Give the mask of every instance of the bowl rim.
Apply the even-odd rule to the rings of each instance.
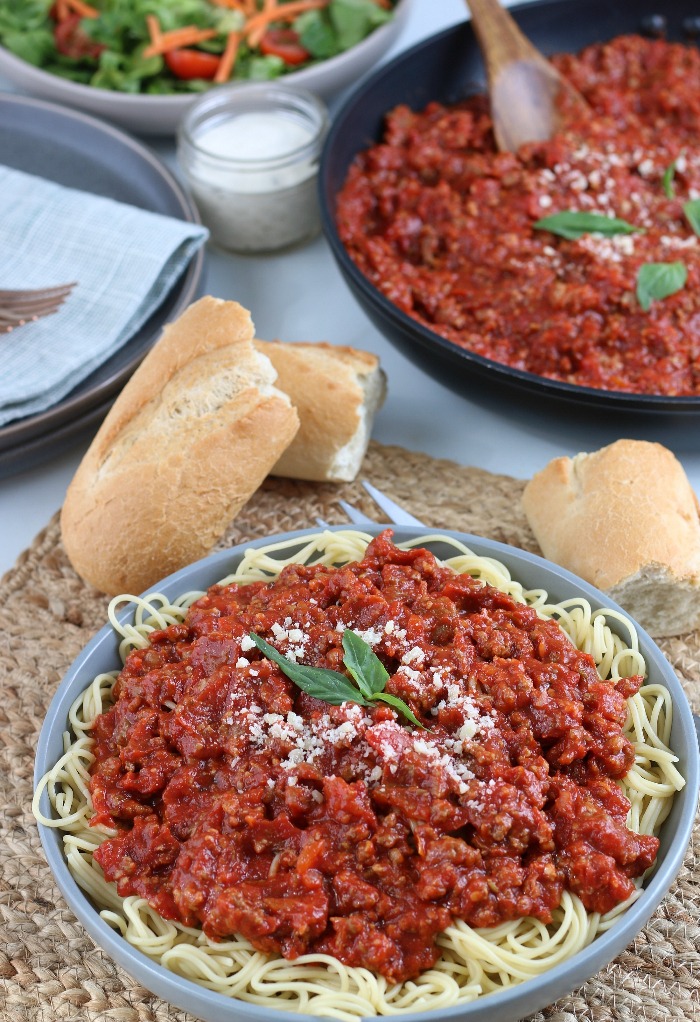
[[[361,82],[343,102],[334,117],[323,147],[319,170],[318,184],[323,232],[343,273],[376,311],[427,352],[434,353],[436,347],[444,357],[455,365],[471,367],[480,376],[495,382],[504,382],[521,391],[532,392],[584,406],[604,406],[606,410],[684,415],[700,412],[700,395],[678,396],[636,393],[595,388],[556,380],[501,363],[461,347],[414,319],[389,300],[357,267],[340,238],[335,217],[336,191],[332,190],[331,165],[335,143],[346,135],[348,119],[365,103],[368,94],[381,94],[386,81],[400,68],[409,65],[422,53],[452,36],[464,34],[467,40],[477,43],[471,20],[465,19],[429,36],[397,54]],[[509,7],[509,13],[515,15],[540,8],[560,7],[562,0],[527,0]],[[354,153],[353,159],[371,143],[366,140]]]
[[[406,1013],[405,1022],[423,1022],[430,1017],[442,1020],[471,1019],[485,1010],[497,1012],[523,1003],[523,997],[544,1007],[599,971],[602,951],[605,961],[611,961],[640,931],[666,894],[681,867],[691,836],[695,816],[700,770],[700,757],[692,714],[685,693],[671,665],[648,633],[635,623],[648,667],[659,673],[672,694],[674,743],[683,765],[687,785],[675,796],[681,803],[680,816],[673,839],[637,901],[630,906],[614,925],[575,955],[538,976],[514,986],[461,1005]],[[60,830],[37,824],[43,849],[53,876],[67,903],[94,941],[146,988],[170,1002],[191,1011],[194,1003],[226,1022],[245,1015],[257,1022],[289,1022],[291,1016],[310,1022],[315,1016],[262,1006],[211,991],[166,969],[129,944],[103,920],[72,876],[64,859]],[[94,635],[66,671],[52,699],[40,732],[35,761],[34,786],[56,759],[54,748],[66,726],[69,707],[97,671],[89,665],[109,653],[118,667],[117,639],[109,622]],[[394,526],[395,541],[437,534],[457,538],[479,553],[502,560],[516,579],[520,569],[538,576],[542,574],[600,606],[627,613],[597,589],[566,570],[537,555],[497,541],[454,530],[412,526]],[[176,571],[145,592],[184,593],[192,575],[203,575],[212,584],[225,576],[247,550],[283,541],[294,542],[319,533],[319,528],[307,528],[260,538],[216,553]],[[386,529],[387,525],[362,526],[362,530],[373,536]],[[130,618],[134,605],[126,605],[117,614],[119,621]],[[45,789],[40,804],[43,813],[51,812]],[[328,527],[335,533],[352,527],[347,524]]]
[[[145,100],[155,104],[160,111],[183,111],[186,106],[204,93],[194,92],[163,94],[140,93],[136,94],[106,89],[75,81],[48,71],[23,59],[0,43],[0,70],[9,67],[24,75],[36,76],[47,88],[58,81],[63,84],[59,87],[62,94],[86,97],[99,97],[94,100],[93,110],[99,105],[105,115],[113,100],[117,99],[125,111],[136,111],[146,106]],[[400,30],[414,0],[396,0],[393,18],[374,29],[365,37],[347,50],[302,69],[284,74],[270,81],[289,83],[291,87],[296,85],[313,89],[313,84],[307,85],[307,81],[313,83],[329,66],[334,70],[341,66],[341,61],[349,54],[365,53],[364,45],[372,39],[375,46],[378,37],[381,41],[387,36],[392,36],[391,28],[398,24]],[[245,86],[254,82],[246,80],[228,82],[223,84]],[[386,44],[391,46],[391,37]],[[218,87],[214,86],[206,93]]]

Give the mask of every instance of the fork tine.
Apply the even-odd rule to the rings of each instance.
[[[74,288],[64,285],[61,287],[41,287],[31,291],[6,291],[4,295],[0,291],[0,297],[6,305],[20,305],[29,304],[33,301],[54,301],[63,297],[71,292]]]
[[[0,332],[7,333],[17,327],[37,320],[42,317],[54,314],[60,307],[76,285],[76,281],[68,284],[45,288],[22,291],[18,290],[0,290]]]
[[[36,322],[40,319],[55,314],[58,310],[58,306],[36,314],[18,316],[9,318],[0,318],[0,328],[3,333],[8,333],[18,327]]]
[[[15,311],[7,310],[0,310],[0,320],[17,323],[34,320],[40,317],[51,314],[59,308],[61,303],[54,303],[49,305],[19,309]]]
[[[67,298],[70,293],[69,291],[62,291],[45,294],[39,294],[26,296],[19,298],[11,298],[4,300],[0,297],[0,307],[9,310],[15,310],[46,307],[61,303]]]
[[[368,480],[362,480],[362,485],[375,502],[387,515],[394,524],[424,526],[424,523],[406,511],[374,486]]]
[[[376,520],[366,515],[354,506],[343,500],[339,499],[337,502],[339,505],[345,512],[351,522],[355,524],[377,524]]]
[[[0,289],[0,301],[4,304],[22,303],[36,299],[51,298],[56,298],[68,295],[72,289],[76,286],[76,282],[72,282],[67,284],[57,285],[43,288],[27,289]]]
[[[21,303],[8,304],[0,308],[3,315],[14,317],[26,317],[38,314],[58,308],[62,303],[66,299],[62,297],[57,299],[52,297],[40,300],[34,300]]]
[[[0,320],[9,323],[19,323],[32,320],[38,318],[37,314],[32,311],[28,312],[24,310],[20,312],[7,312],[3,310],[0,310]],[[42,314],[48,314],[48,312],[54,311],[53,308]]]

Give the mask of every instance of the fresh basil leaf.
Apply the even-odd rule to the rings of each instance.
[[[350,629],[345,629],[342,639],[342,643],[345,654],[343,661],[345,665],[365,697],[370,699],[384,690],[389,675],[384,666],[368,644],[358,635]]]
[[[673,199],[675,194],[674,180],[677,162],[677,158],[673,160],[664,173],[662,180],[662,184],[665,195],[669,199]]]
[[[696,235],[700,236],[700,199],[686,201],[683,206],[683,211],[686,218],[692,229]]]
[[[250,637],[264,655],[278,665],[284,674],[305,692],[332,705],[339,705],[348,701],[366,705],[366,701],[361,692],[341,673],[328,669],[300,665],[292,662],[258,635],[251,632]]]
[[[369,706],[370,701],[381,701],[393,707],[411,722],[423,730],[430,730],[422,724],[403,700],[382,690],[389,676],[384,667],[368,645],[351,630],[346,629],[343,635],[343,644],[346,654],[344,661],[361,688],[357,688],[340,672],[296,664],[288,660],[276,649],[255,633],[249,633],[250,638],[264,655],[278,665],[284,674],[305,692],[332,705],[339,705],[347,701]],[[377,661],[381,671],[373,664],[373,660]],[[366,647],[369,655],[361,647]],[[381,683],[382,689],[376,688]]]
[[[537,220],[533,225],[534,229],[545,230],[570,240],[576,240],[585,234],[596,233],[608,236],[634,233],[643,230],[622,219],[597,213],[578,211],[562,211]]]
[[[643,264],[638,270],[636,293],[639,303],[645,311],[649,310],[653,301],[665,298],[677,292],[683,288],[687,279],[687,268],[682,261],[670,263],[651,263]]]
[[[385,692],[374,694],[373,701],[380,701],[390,705],[397,710],[410,721],[423,730],[431,730],[423,725],[413,713],[406,703],[400,698]]]

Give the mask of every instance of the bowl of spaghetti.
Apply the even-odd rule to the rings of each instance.
[[[694,818],[699,766],[692,716],[675,673],[649,636],[591,586],[535,555],[474,536],[415,528],[353,530],[338,527],[289,534],[221,552],[176,573],[143,597],[115,597],[108,622],[73,663],[50,706],[37,749],[34,809],[49,865],[66,900],[95,941],[147,989],[205,1020],[281,1020],[291,1013],[348,1019],[386,1014],[510,1022],[545,1006],[586,980],[623,950],[665,896],[683,860]]]

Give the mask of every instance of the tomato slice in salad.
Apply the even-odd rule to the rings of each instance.
[[[298,65],[310,59],[311,55],[300,43],[298,33],[291,29],[277,28],[279,29],[270,29],[262,36],[259,47],[263,55],[276,55],[290,65]]]
[[[72,14],[56,23],[54,30],[54,39],[57,51],[64,56],[78,60],[86,58],[93,59],[98,59],[105,46],[90,39],[80,26],[81,18],[80,14]]]
[[[220,63],[220,56],[195,49],[183,48],[170,51],[164,54],[165,63],[174,76],[183,80],[201,79],[210,80],[214,78]]]

